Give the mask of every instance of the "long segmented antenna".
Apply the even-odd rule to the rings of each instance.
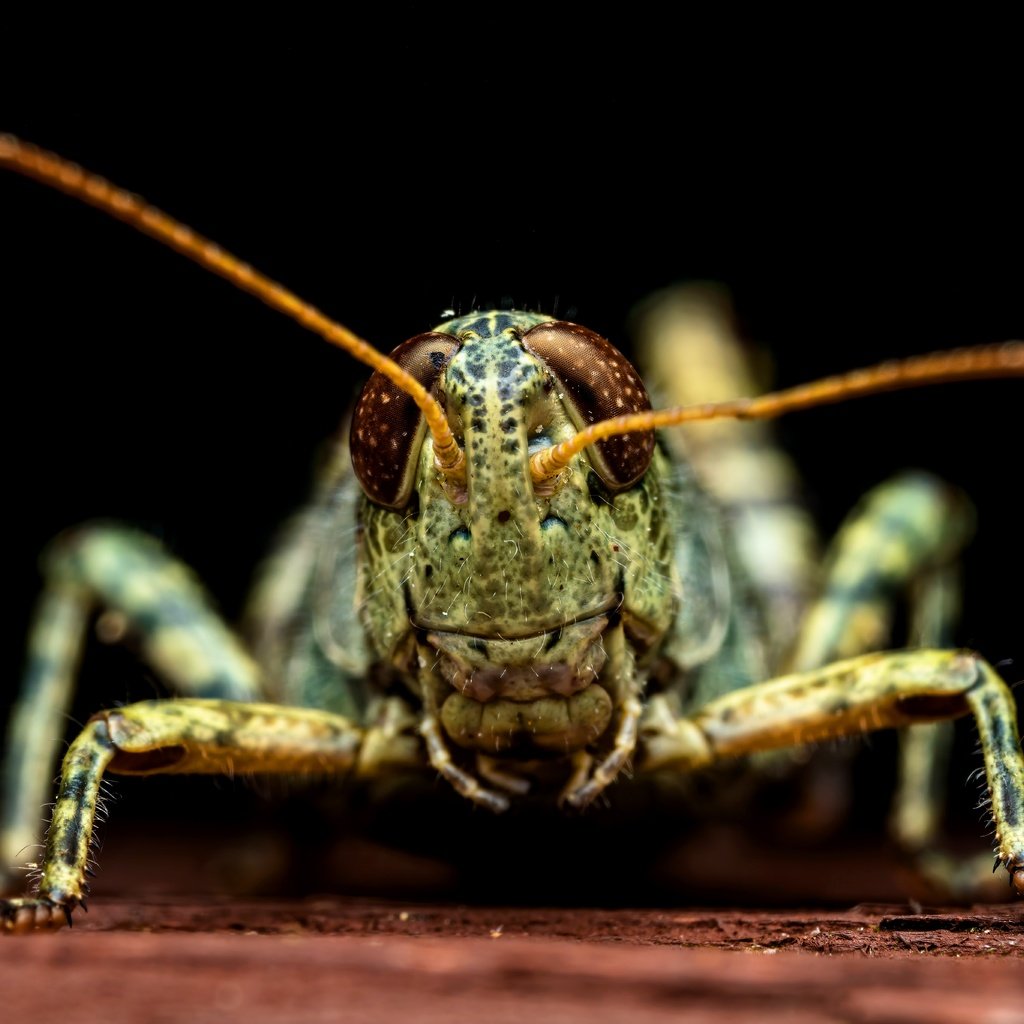
[[[769,419],[791,412],[888,391],[940,383],[1000,377],[1024,376],[1024,342],[1012,342],[936,353],[883,363],[873,367],[852,371],[763,396],[624,415],[595,423],[560,444],[536,452],[531,458],[531,473],[535,486],[553,480],[569,466],[570,461],[588,445],[612,436],[693,422],[724,418],[739,419]]]
[[[454,482],[465,484],[465,458],[452,433],[442,407],[418,381],[388,357],[298,296],[167,214],[136,196],[60,157],[8,134],[0,134],[0,164],[88,203],[133,226],[234,284],[379,372],[408,394],[422,411],[433,440],[435,461],[439,469]]]
[[[0,133],[0,164],[84,201],[146,233],[264,302],[387,377],[410,397],[422,411],[433,439],[436,466],[456,485],[465,487],[465,456],[455,440],[441,406],[419,382],[388,357],[298,296],[144,200],[52,153]],[[531,474],[536,486],[551,482],[565,470],[573,458],[590,444],[616,435],[717,418],[752,419],[774,418],[790,412],[882,392],[936,383],[1009,376],[1024,376],[1024,342],[1009,343],[926,355],[846,373],[759,397],[626,415],[595,423],[561,444],[539,451],[531,459]]]

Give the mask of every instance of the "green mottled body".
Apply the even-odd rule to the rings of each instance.
[[[527,456],[571,436],[580,425],[549,368],[520,342],[524,332],[550,319],[532,313],[488,313],[448,321],[436,330],[460,342],[435,386],[469,465],[466,493],[453,494],[434,466],[431,440],[410,444],[412,499],[397,512],[369,502],[350,473],[346,451],[333,459],[310,509],[297,518],[262,574],[250,606],[249,650],[215,617],[196,582],[153,541],[118,527],[89,527],[56,543],[49,560],[48,585],[30,643],[29,672],[14,724],[5,779],[2,856],[8,864],[32,838],[88,616],[97,607],[108,639],[129,632],[180,699],[138,704],[97,715],[68,750],[36,896],[2,902],[7,927],[20,931],[58,921],[83,899],[90,838],[102,772],[257,772],[379,774],[399,765],[439,774],[467,799],[499,811],[528,789],[582,807],[610,787],[628,762],[642,771],[694,772],[726,759],[884,727],[918,726],[972,712],[979,724],[997,834],[997,856],[1024,891],[1024,770],[1012,696],[997,675],[973,654],[936,649],[871,654],[887,638],[893,599],[917,580],[914,640],[926,649],[944,646],[954,610],[948,596],[950,563],[967,532],[965,508],[941,485],[920,475],[900,478],[873,493],[840,534],[822,581],[814,580],[812,540],[789,469],[764,434],[727,431],[690,454],[718,500],[709,497],[686,461],[660,441],[646,473],[628,488],[609,487],[586,452],[550,493],[534,492]],[[918,765],[940,746],[931,733],[906,759],[897,832],[920,849],[933,843],[934,825],[913,819],[934,784]],[[686,316],[676,311],[654,333],[681,364],[688,356]],[[775,469],[750,473],[750,449]]]

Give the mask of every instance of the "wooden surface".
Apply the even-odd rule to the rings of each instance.
[[[588,875],[548,831],[532,838],[517,853],[534,849],[534,872],[489,860],[470,888],[459,886],[448,865],[351,838],[324,849],[318,877],[277,831],[225,821],[188,824],[164,821],[112,823],[105,833],[89,914],[77,913],[71,932],[0,939],[0,1021],[76,1022],[329,1021],[559,1022],[652,1021],[935,1022],[939,1024],[1024,1024],[1024,900],[953,908],[915,894],[906,863],[869,839],[802,848],[745,842],[725,831],[707,831],[675,849],[661,865],[658,890],[623,868],[625,849],[599,844],[592,849],[587,886],[567,884]],[[1007,896],[1004,877],[993,892]]]
[[[1018,906],[913,913],[905,907],[861,906],[846,911],[612,910],[474,907],[321,898],[289,902],[145,902],[106,900],[69,932],[5,941],[0,964],[5,1020],[121,1021],[485,1021],[655,1021],[936,1022],[940,1024],[1014,1024],[1024,1019],[1024,926]]]

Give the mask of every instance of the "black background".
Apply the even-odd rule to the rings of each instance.
[[[381,27],[325,42],[309,25],[251,38],[120,51],[39,46],[39,61],[21,77],[1,127],[50,148],[141,194],[289,286],[385,350],[437,322],[442,309],[513,303],[576,318],[628,349],[626,316],[645,294],[680,280],[715,280],[731,287],[743,333],[773,350],[780,386],[908,354],[1024,336],[1024,212],[998,107],[999,79],[971,77],[939,55],[914,68],[884,42],[842,58],[825,47],[798,63],[696,32],[679,51],[652,26],[605,26],[601,41],[493,37],[454,41],[414,9],[393,39]],[[318,443],[337,428],[365,375],[362,367],[243,294],[105,216],[27,181],[0,176],[6,449],[5,666],[11,694],[36,586],[35,554],[61,528],[95,516],[129,520],[155,531],[207,581],[229,617],[237,613],[252,570],[283,517],[304,500]],[[779,429],[806,475],[810,501],[828,533],[868,487],[907,466],[924,467],[965,488],[977,502],[979,533],[966,556],[965,614],[960,639],[1000,665],[1010,682],[1022,677],[1021,384],[1002,380],[886,396],[791,417]],[[125,675],[103,681],[104,702],[148,696],[153,684]],[[40,105],[35,83],[59,76],[60,98]]]

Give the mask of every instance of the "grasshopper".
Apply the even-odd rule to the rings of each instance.
[[[349,440],[330,460],[311,508],[296,520],[257,582],[251,604],[252,644],[245,644],[220,621],[195,578],[151,537],[118,525],[88,525],[61,537],[46,555],[46,585],[30,635],[27,673],[8,741],[2,834],[5,862],[31,843],[86,627],[95,610],[107,638],[130,635],[176,696],[99,712],[68,748],[34,894],[0,902],[6,931],[61,926],[87,898],[90,848],[102,781],[107,774],[264,773],[376,777],[391,772],[426,769],[469,803],[497,813],[530,796],[581,810],[614,790],[628,772],[702,774],[730,761],[882,728],[909,728],[905,806],[921,804],[926,785],[912,769],[938,745],[921,727],[972,713],[980,731],[999,865],[1024,894],[1024,769],[1013,697],[1002,678],[978,655],[944,647],[952,615],[947,568],[966,537],[968,515],[947,488],[921,475],[902,476],[873,491],[839,534],[820,582],[806,556],[802,515],[764,437],[752,446],[729,426],[876,392],[936,382],[1024,375],[1024,344],[1012,343],[907,359],[759,397],[695,402],[675,367],[692,347],[682,327],[688,314],[667,304],[651,313],[666,390],[687,404],[656,411],[636,370],[606,339],[581,325],[529,311],[478,311],[449,318],[385,355],[271,280],[141,200],[45,151],[0,136],[0,163],[84,199],[164,242],[348,352],[374,370],[356,405]],[[914,583],[914,650],[882,651],[895,594]],[[691,423],[690,462],[655,430]],[[906,813],[901,824],[909,842],[927,848],[935,829]],[[729,391],[743,371],[722,367]]]

